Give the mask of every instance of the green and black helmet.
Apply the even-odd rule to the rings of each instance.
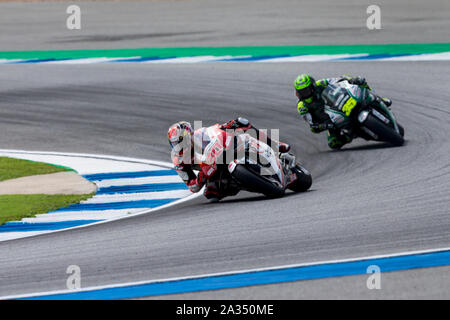
[[[304,100],[310,98],[314,95],[315,89],[315,81],[313,77],[307,74],[300,74],[296,79],[294,83],[295,88],[297,93],[297,97],[301,100]]]

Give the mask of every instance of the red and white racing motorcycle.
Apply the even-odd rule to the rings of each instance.
[[[278,153],[267,144],[246,132],[238,130],[223,130],[217,125],[196,130],[194,134],[194,161],[209,180],[214,179],[221,194],[235,194],[241,190],[263,194],[268,197],[279,197],[284,195],[286,188],[297,192],[307,191],[312,183],[311,173],[296,161],[295,156],[289,153]],[[266,138],[269,142],[271,138]]]

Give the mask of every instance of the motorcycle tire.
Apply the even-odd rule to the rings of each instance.
[[[274,182],[273,182],[254,172],[253,170],[242,165],[237,165],[231,174],[234,178],[238,180],[243,187],[245,189],[252,192],[261,193],[270,198],[275,198],[283,196],[285,192],[284,188]]]
[[[378,136],[378,140],[381,141],[387,142],[395,146],[400,146],[404,144],[404,138],[399,134],[392,128],[387,126],[380,120],[371,114],[369,114],[367,118],[364,122],[364,126],[374,133]]]
[[[304,192],[308,190],[311,186],[312,184],[312,177],[310,173],[308,171],[298,164],[296,166],[292,171],[296,174],[298,179],[297,180],[293,185],[289,186],[289,189],[295,192]]]

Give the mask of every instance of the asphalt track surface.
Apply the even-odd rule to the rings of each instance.
[[[4,65],[0,73],[0,146],[4,149],[15,149],[106,154],[169,161],[166,133],[168,126],[178,120],[201,120],[207,125],[243,116],[259,128],[280,129],[281,140],[290,143],[299,159],[312,173],[314,181],[310,191],[302,194],[289,194],[281,199],[268,200],[246,192],[217,204],[208,204],[202,198],[159,212],[86,228],[0,243],[0,296],[66,289],[67,266],[75,264],[81,267],[82,287],[222,272],[446,247],[450,244],[449,193],[450,161],[448,127],[450,116],[448,83],[450,62],[337,62],[305,64],[219,63],[184,65],[115,64],[77,66],[43,65]],[[337,153],[328,149],[325,135],[314,135],[296,113],[296,100],[292,88],[292,80],[301,72],[310,72],[318,78],[345,74],[364,75],[378,94],[394,99],[393,109],[406,131],[406,145],[399,148],[358,140]],[[358,276],[210,292],[207,297],[234,298],[353,298],[449,298],[449,267],[396,272],[386,276],[383,289],[376,292],[365,287],[366,276]],[[204,293],[186,295],[191,298],[206,297]]]
[[[82,268],[82,287],[125,282],[222,272],[227,271],[445,247],[450,243],[448,211],[450,186],[447,124],[450,119],[448,108],[449,93],[446,89],[450,76],[442,72],[450,63],[358,63],[299,64],[251,64],[144,65],[130,64],[98,65],[74,67],[34,65],[4,67],[0,77],[12,88],[3,88],[0,135],[3,148],[81,152],[130,156],[168,161],[166,129],[176,119],[203,120],[205,125],[226,121],[240,115],[246,117],[260,128],[280,128],[281,140],[291,143],[295,152],[315,178],[310,192],[289,195],[281,199],[269,200],[248,193],[211,205],[201,199],[159,212],[92,227],[8,242],[0,244],[1,295],[49,290],[64,289],[67,265],[76,264]],[[393,98],[396,115],[406,129],[407,144],[400,148],[391,148],[382,144],[356,141],[338,153],[328,149],[325,136],[311,134],[302,119],[296,117],[295,98],[290,85],[296,74],[303,71],[312,72],[318,77],[348,73],[365,75],[377,92]],[[448,297],[448,286],[444,281],[440,292]],[[181,84],[174,87],[174,78]],[[423,83],[428,84],[424,94]]]
[[[306,1],[292,0],[226,0],[195,0],[105,1],[70,1],[64,0],[53,2],[5,2],[0,4],[0,42],[2,51],[18,50],[92,49],[154,47],[302,45],[413,43],[449,42],[448,19],[450,12],[450,2],[446,0],[377,0],[341,0],[337,1],[323,0]],[[81,30],[70,30],[66,29],[67,6],[77,4],[81,10]],[[369,30],[366,26],[368,5],[377,4],[381,10],[381,30]]]

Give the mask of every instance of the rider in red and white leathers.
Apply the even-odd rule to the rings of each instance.
[[[194,160],[194,143],[200,144],[204,141],[203,137],[206,131],[206,128],[199,129],[194,132],[189,122],[182,121],[176,123],[169,128],[168,133],[169,143],[172,149],[171,156],[174,168],[189,188],[191,192],[198,192],[206,185],[204,192],[204,196],[212,202],[218,201],[224,197],[237,194],[239,189],[230,189],[220,192],[217,183],[217,179],[214,179],[214,173],[208,176]],[[264,141],[271,140],[264,133],[251,125],[247,119],[239,118],[223,124],[218,125],[219,129],[224,130],[239,130],[246,132],[251,129],[255,130],[259,138]],[[282,153],[287,153],[290,149],[290,145],[280,142],[274,141],[277,145],[278,151]],[[193,171],[199,171],[198,175]]]

